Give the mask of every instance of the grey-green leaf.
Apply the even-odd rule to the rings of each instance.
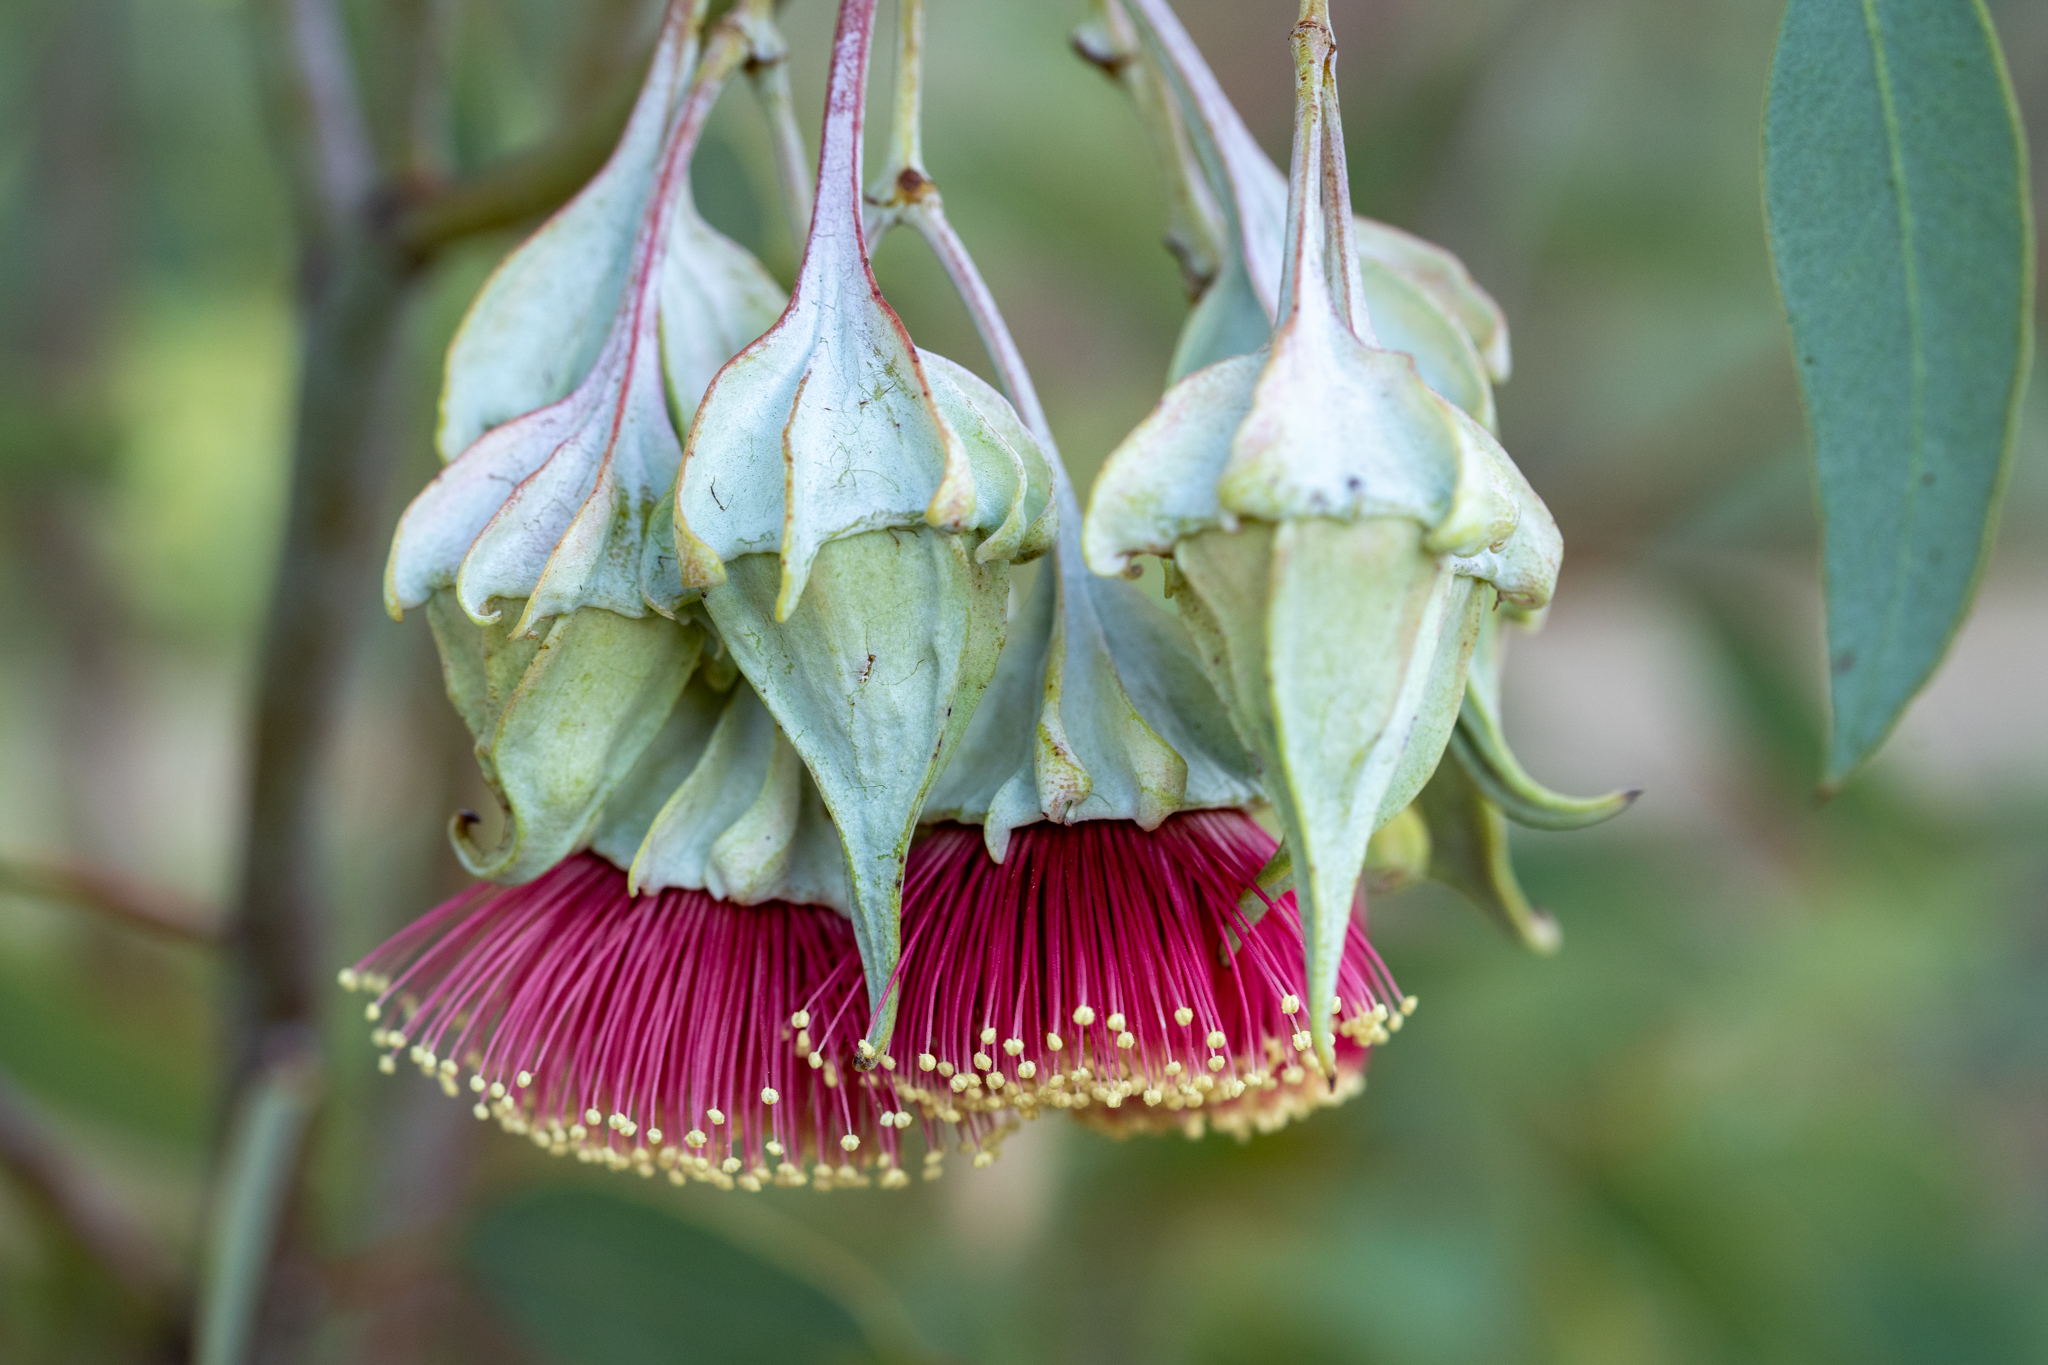
[[[1941,660],[1974,595],[1987,555],[2011,454],[2031,338],[2032,254],[2023,135],[1991,22],[1978,0],[1791,0],[1779,35],[1765,124],[1765,186],[1773,253],[1815,446],[1824,537],[1834,721],[1824,781],[1836,786],[1876,750]]]

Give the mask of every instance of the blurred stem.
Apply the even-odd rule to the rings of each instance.
[[[150,888],[142,887],[110,875],[79,868],[0,860],[0,891],[81,908],[100,915],[125,927],[139,929],[183,943],[210,944],[217,940],[212,914]]]
[[[83,1169],[57,1132],[9,1074],[0,1069],[0,1164],[15,1176],[20,1186],[135,1298],[154,1307],[171,1305],[177,1276],[169,1260],[132,1215]]]
[[[195,1365],[236,1365],[251,1355],[272,1248],[284,1215],[303,1137],[318,1100],[320,1061],[311,1036],[267,1062],[244,1092],[235,1114],[206,1237],[203,1295],[199,1304],[194,1354]]]
[[[262,647],[254,709],[248,813],[238,897],[222,934],[228,949],[233,1098],[228,1139],[215,1174],[201,1330],[201,1359],[212,1365],[296,1352],[297,1314],[264,1307],[276,1261],[300,1256],[279,1238],[299,1187],[302,1150],[321,1087],[319,1012],[322,838],[320,780],[342,689],[374,603],[374,560],[397,446],[379,430],[386,379],[417,271],[441,249],[477,232],[509,225],[553,208],[602,163],[628,104],[510,162],[405,204],[373,167],[342,26],[329,0],[269,0],[255,11],[259,68],[293,177],[303,256],[304,325],[289,504]]]
[[[817,168],[811,163],[794,105],[787,65],[788,46],[772,18],[772,5],[766,0],[749,0],[738,20],[750,43],[746,71],[752,87],[768,119],[778,177],[794,241],[800,244],[808,237],[813,209],[813,184]]]

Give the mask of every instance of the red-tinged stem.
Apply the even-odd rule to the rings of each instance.
[[[818,247],[836,239],[848,239],[865,266],[866,254],[862,241],[862,199],[860,179],[865,98],[876,0],[842,0],[829,69],[814,212],[798,288],[829,265]]]

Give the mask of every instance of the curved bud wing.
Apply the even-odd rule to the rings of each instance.
[[[1483,359],[1490,378],[1496,383],[1508,381],[1511,371],[1511,353],[1507,321],[1498,303],[1474,280],[1460,259],[1449,250],[1395,227],[1361,216],[1354,216],[1354,230],[1359,257],[1400,274],[1422,291],[1446,317],[1454,319]]]
[[[1459,763],[1444,763],[1419,795],[1415,806],[1430,829],[1430,878],[1463,893],[1526,947],[1543,955],[1555,952],[1561,943],[1561,930],[1553,917],[1531,904],[1519,884],[1511,862],[1506,821]]]
[[[504,813],[503,830],[493,846],[480,845],[472,821],[458,817],[451,830],[457,853],[472,875],[509,884],[530,879],[584,845],[595,832],[604,806],[663,728],[703,645],[702,630],[656,617],[634,620],[596,609],[561,617],[536,646],[492,625],[478,627],[444,591],[428,602],[428,616],[443,658],[448,691],[476,737],[479,764]]]
[[[1137,572],[1132,560],[1139,554],[1170,555],[1177,540],[1226,523],[1227,515],[1217,499],[1217,484],[1230,458],[1232,439],[1249,410],[1264,361],[1262,353],[1221,361],[1182,380],[1109,456],[1093,487],[1080,541],[1087,565],[1096,575],[1111,576]]]
[[[629,886],[636,895],[673,887],[700,889],[738,905],[772,901],[828,905],[844,914],[851,908],[844,860],[837,835],[799,758],[751,687],[741,683],[722,693],[700,679],[685,691],[663,736],[643,760],[639,788],[615,797],[594,847],[629,870]],[[675,747],[658,755],[664,740]]]

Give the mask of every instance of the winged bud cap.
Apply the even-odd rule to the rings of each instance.
[[[500,598],[525,602],[514,633],[537,636],[545,621],[590,605],[635,618],[652,611],[672,617],[692,595],[677,576],[665,507],[682,457],[670,400],[692,404],[718,363],[763,329],[781,306],[781,292],[750,255],[703,224],[688,196],[688,161],[718,88],[744,51],[737,31],[720,27],[648,160],[643,154],[644,126],[667,103],[668,65],[659,59],[621,150],[581,197],[510,258],[481,296],[452,347],[446,397],[456,410],[494,413],[510,406],[521,414],[481,433],[419,496],[402,517],[387,567],[386,600],[394,616],[450,585],[473,620],[495,622]],[[511,352],[481,341],[511,330],[570,354],[593,306],[610,314],[602,349],[565,396],[554,393],[554,370],[538,371]],[[585,267],[607,254],[621,257],[621,280]],[[477,406],[481,372],[499,366],[489,406]],[[470,430],[466,419],[443,432]]]
[[[480,768],[502,811],[497,836],[487,842],[482,821],[466,813],[455,818],[450,831],[457,855],[472,874],[497,882],[523,883],[590,842],[608,805],[664,725],[703,647],[702,629],[653,616],[634,619],[588,607],[557,618],[539,640],[514,635],[501,622],[478,626],[444,589],[428,603],[427,613],[442,660],[448,694],[473,734]]]
[[[1411,358],[1372,346],[1369,318],[1351,286],[1352,230],[1327,21],[1309,21],[1295,29],[1299,82],[1281,317],[1266,347],[1188,375],[1110,458],[1097,482],[1082,539],[1096,573],[1123,573],[1138,553],[1170,555],[1170,583],[1240,736],[1257,759],[1290,846],[1308,943],[1310,997],[1325,998],[1343,950],[1343,931],[1373,832],[1403,809],[1427,781],[1457,722],[1466,669],[1492,589],[1507,600],[1536,608],[1551,596],[1562,544],[1547,511],[1482,423],[1425,385]],[[1314,1021],[1319,1050],[1330,1046],[1327,1023]]]
[[[1225,241],[1220,270],[1186,323],[1169,372],[1175,381],[1220,359],[1256,350],[1267,338],[1280,310],[1289,181],[1260,148],[1165,0],[1128,0],[1127,9],[1178,102],[1196,156],[1196,168],[1177,157],[1169,169],[1199,174],[1207,182],[1198,192],[1219,209]],[[1370,309],[1381,346],[1414,356],[1427,383],[1490,428],[1495,423],[1490,381],[1505,381],[1510,369],[1508,330],[1501,309],[1450,251],[1399,229],[1360,216],[1352,220],[1358,249],[1349,264],[1351,292]]]
[[[927,526],[950,533],[979,532],[978,560],[1015,559],[1043,550],[1050,533],[1044,458],[1002,398],[966,370],[916,348],[872,277],[863,234],[858,162],[872,5],[863,21],[843,22],[835,47],[814,218],[790,305],[771,329],[730,361],[712,381],[689,434],[674,513],[674,531],[684,584],[701,590],[725,582],[727,563],[747,554],[776,553],[782,566],[774,619],[789,620],[825,543],[869,531]]]

